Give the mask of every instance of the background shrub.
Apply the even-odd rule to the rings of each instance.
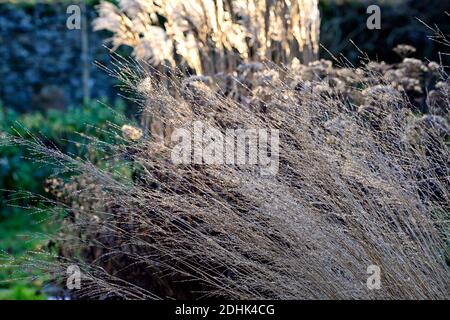
[[[55,224],[47,222],[49,215],[44,211],[45,205],[32,200],[31,194],[40,195],[45,195],[44,186],[45,180],[51,176],[53,169],[44,163],[33,162],[29,159],[34,156],[17,145],[0,148],[0,216],[0,252],[8,255],[2,257],[7,260],[11,254],[17,261],[29,250],[34,250],[47,244],[49,238],[44,235],[54,233]],[[124,104],[118,104],[113,108],[109,108],[101,103],[93,103],[83,108],[70,108],[66,110],[49,110],[45,113],[37,111],[31,113],[21,114],[11,109],[0,108],[0,132],[31,139],[40,138],[48,146],[76,156],[87,156],[90,160],[98,163],[102,161],[102,155],[100,150],[88,149],[86,145],[88,141],[83,134],[105,138],[112,138],[103,131],[112,123],[119,124],[124,121]],[[16,265],[8,268],[3,268],[0,274],[0,297],[8,298],[31,298],[37,289],[41,288],[44,277],[33,282]],[[24,208],[30,205],[40,206],[43,211],[32,213]],[[18,190],[31,193],[14,196]],[[7,281],[18,277],[26,277],[13,282]],[[38,292],[35,297],[42,297]]]

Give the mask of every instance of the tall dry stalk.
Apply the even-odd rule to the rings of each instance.
[[[117,7],[109,2],[103,2],[98,6],[99,16],[93,21],[94,30],[108,30],[113,32],[112,43],[114,49],[123,45],[132,47],[134,56],[156,68],[158,73],[167,74],[167,67],[186,74],[209,75],[220,73],[232,73],[240,63],[262,61],[269,61],[286,64],[296,57],[306,63],[316,59],[318,52],[320,17],[317,0],[297,0],[293,1],[275,0],[239,0],[235,1],[225,0],[195,0],[191,1],[175,0],[120,0]],[[144,113],[141,119],[145,134],[149,130],[155,135],[162,125],[156,114],[152,119],[148,113]]]
[[[235,1],[225,0],[194,0],[190,1],[174,0],[120,0],[118,7],[108,2],[103,2],[98,6],[99,16],[94,22],[94,30],[108,30],[113,32],[112,43],[114,48],[124,45],[132,47],[134,56],[150,63],[154,66],[165,64],[182,69],[188,68],[197,75],[204,74],[210,75],[220,72],[232,72],[240,62],[268,60],[278,63],[286,63],[296,57],[307,63],[315,59],[318,53],[320,17],[317,0],[296,0],[292,1],[276,0],[239,0]]]

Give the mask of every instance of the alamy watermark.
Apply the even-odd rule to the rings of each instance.
[[[379,266],[375,265],[371,265],[367,267],[366,273],[370,275],[367,279],[366,284],[368,289],[371,290],[377,290],[381,289],[381,269]]]
[[[66,10],[66,13],[69,15],[66,21],[66,27],[70,30],[79,30],[81,27],[81,9],[79,5],[69,5]]]
[[[80,268],[76,265],[71,265],[69,266],[68,266],[66,271],[67,277],[66,283],[67,289],[72,290],[81,288],[81,272]]]
[[[171,155],[172,162],[176,164],[195,164],[218,165],[258,165],[262,175],[274,175],[278,173],[279,163],[279,129],[226,129],[224,132],[216,128],[205,126],[200,120],[193,123],[191,130],[184,128],[179,128],[174,130],[171,136],[171,140],[174,144]]]
[[[379,6],[377,5],[371,5],[367,8],[366,13],[371,15],[366,19],[366,25],[369,30],[373,30],[375,29],[380,30],[381,28],[381,10]]]

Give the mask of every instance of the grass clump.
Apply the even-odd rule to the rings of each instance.
[[[41,145],[20,140],[12,141],[26,146],[70,176],[70,180],[60,180],[52,189],[54,208],[63,208],[67,215],[61,231],[59,260],[48,264],[34,260],[32,265],[40,265],[63,279],[68,265],[76,264],[82,269],[82,288],[70,293],[75,297],[110,299],[138,299],[223,297],[239,299],[449,299],[448,234],[448,139],[450,131],[445,115],[446,105],[439,105],[439,114],[429,114],[426,98],[413,100],[418,89],[428,84],[428,75],[443,83],[434,87],[448,105],[443,89],[448,81],[443,74],[429,75],[422,62],[406,61],[394,66],[371,62],[360,68],[345,67],[337,68],[329,61],[318,61],[307,65],[293,64],[283,68],[261,64],[241,65],[235,76],[219,75],[159,81],[139,65],[129,68],[122,64],[118,77],[131,89],[138,93],[143,110],[152,120],[147,129],[127,126],[122,139],[119,126],[111,126],[110,133],[118,138],[113,143],[96,139],[92,143],[106,152],[114,165],[103,167],[85,159],[81,160]],[[191,132],[194,121],[201,121],[223,133],[230,128],[278,129],[280,134],[279,169],[276,175],[262,176],[257,165],[237,165],[174,164],[170,157],[174,144],[169,135],[178,127]],[[367,267],[377,265],[382,271],[381,290],[370,290],[366,285]],[[399,80],[409,77],[417,79],[412,87]],[[11,142],[11,137],[4,137],[5,144]]]

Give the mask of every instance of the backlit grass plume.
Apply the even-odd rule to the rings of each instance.
[[[120,0],[118,7],[108,2],[102,2],[98,7],[99,17],[94,20],[94,30],[108,30],[113,32],[112,43],[114,48],[124,45],[132,47],[134,56],[156,67],[163,65],[187,69],[196,74],[213,74],[219,72],[231,72],[242,62],[269,60],[278,63],[287,63],[295,57],[307,63],[316,58],[318,53],[320,17],[317,0],[296,0],[292,1],[276,0],[272,1],[260,0],[215,1],[211,0],[194,0],[190,1],[172,0]]]

